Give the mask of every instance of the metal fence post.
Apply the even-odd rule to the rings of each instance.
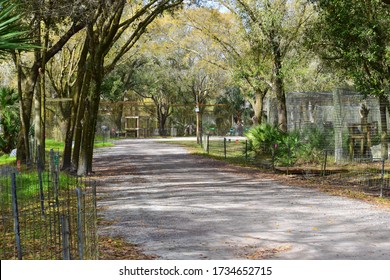
[[[39,181],[40,195],[41,211],[43,216],[45,214],[44,201],[43,183],[42,174],[42,165],[40,155],[40,145],[38,145],[37,152],[37,168]]]
[[[94,237],[93,242],[93,254],[97,260],[98,256],[98,244],[97,225],[97,193],[96,182],[93,182],[92,190],[93,198],[93,239]]]
[[[246,140],[245,143],[245,159],[247,162],[248,158],[248,140]]]
[[[225,161],[227,158],[227,140],[228,139],[224,138],[224,155]]]
[[[59,167],[59,152],[56,152],[54,155],[54,191],[55,201],[57,206],[59,206],[59,172],[60,174]]]
[[[207,154],[209,154],[210,139],[210,135],[207,135]]]
[[[271,148],[272,156],[272,161],[271,165],[272,163],[272,169],[274,173],[275,171],[275,152],[276,144]]]
[[[326,174],[327,160],[328,152],[329,151],[325,150],[325,156],[324,160],[323,171],[322,176],[325,176]]]
[[[49,153],[49,157],[50,167],[49,166],[50,172],[50,176],[53,176],[54,170],[55,172],[54,156],[55,156],[54,151],[52,148]]]
[[[76,189],[77,197],[77,210],[78,234],[78,245],[79,257],[82,261],[84,258],[84,241],[83,230],[82,224],[83,226],[82,219],[82,205],[81,207],[82,192],[80,188],[78,188]]]
[[[12,173],[11,177],[12,191],[12,195],[14,223],[14,229],[16,242],[18,258],[20,260],[22,260],[22,253],[21,244],[20,231],[19,216],[19,212],[17,198],[16,173]]]
[[[383,195],[384,181],[385,165],[385,159],[382,159],[381,177],[381,181],[380,196],[382,199]]]
[[[62,247],[63,259],[65,260],[69,260],[71,259],[70,254],[70,240],[69,223],[67,218],[65,215],[61,215],[62,234]]]

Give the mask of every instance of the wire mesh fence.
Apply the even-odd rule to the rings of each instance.
[[[384,160],[379,160],[368,162],[357,162],[346,165],[342,168],[337,169],[333,168],[326,170],[324,177],[321,179],[328,183],[336,184],[349,189],[357,189],[363,191],[367,194],[382,197],[390,197],[390,164]]]
[[[1,259],[97,259],[96,192],[96,185],[94,181],[84,178],[72,176],[59,172],[57,156],[53,155],[48,171],[43,171],[38,168],[38,172],[26,171],[21,172],[16,168],[4,168],[0,175],[0,204],[1,210],[0,231],[1,235],[0,254]]]
[[[249,160],[248,140],[244,137],[222,137],[206,135],[203,134],[201,143],[203,148],[205,152],[216,157],[220,157],[226,159],[240,159]]]
[[[272,145],[271,149],[264,146],[263,151],[260,155],[253,152],[250,147],[251,143],[246,137],[223,137],[203,135],[202,140],[202,146],[205,152],[211,156],[230,161],[235,162],[245,163],[246,165],[258,167],[280,173],[291,175],[298,175],[305,179],[313,179],[318,178],[323,183],[336,184],[345,188],[359,189],[370,195],[385,197],[390,197],[390,163],[383,159],[355,159],[347,161],[348,156],[343,164],[336,164],[334,149],[324,149],[326,150],[313,149],[305,155],[301,155],[297,156],[296,147],[279,145]],[[278,154],[278,149],[283,151],[283,159]]]

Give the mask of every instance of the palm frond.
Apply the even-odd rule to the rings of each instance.
[[[30,39],[26,37],[28,32],[27,28],[22,25],[21,20],[22,14],[17,14],[17,4],[10,0],[0,0],[0,57],[5,55],[8,51],[17,49],[18,50],[28,50],[37,47],[31,44],[30,43]]]

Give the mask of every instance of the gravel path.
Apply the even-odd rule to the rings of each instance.
[[[216,260],[258,258],[281,259],[390,259],[390,212],[360,201],[327,195],[315,190],[289,186],[254,172],[245,172],[244,168],[227,168],[224,163],[188,154],[184,148],[151,140],[123,140],[117,142],[115,147],[96,150],[95,166],[100,183],[98,204],[101,208],[100,215],[107,220],[113,222],[99,228],[102,234],[122,237],[127,241],[141,245],[144,253],[157,255],[161,259],[181,260],[200,259],[211,259]]]

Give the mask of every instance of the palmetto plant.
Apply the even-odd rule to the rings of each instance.
[[[267,124],[262,124],[251,129],[246,135],[249,141],[248,149],[256,154],[257,156],[264,155],[272,156],[273,162],[281,166],[290,166],[294,164],[297,160],[299,155],[301,146],[300,139],[298,134],[293,132],[287,133],[281,131],[276,127],[266,123]]]
[[[29,39],[25,36],[27,32],[25,28],[22,27],[20,20],[22,15],[17,13],[17,6],[16,1],[6,0],[0,0],[0,57],[5,55],[8,51],[17,49],[22,50],[33,48],[33,46],[29,43]]]
[[[18,112],[18,108],[16,103],[18,99],[16,92],[12,89],[6,88],[0,88],[0,124],[2,128],[2,134],[0,137],[0,152],[7,153],[11,152],[11,150],[15,148],[17,139],[18,132],[20,127],[20,122]]]
[[[246,135],[249,141],[249,149],[257,154],[267,153],[269,154],[273,152],[282,142],[284,135],[278,128],[266,123],[257,126],[251,129]]]

